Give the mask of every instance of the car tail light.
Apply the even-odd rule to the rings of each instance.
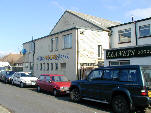
[[[141,90],[141,95],[143,96],[147,96],[148,95],[146,90]]]

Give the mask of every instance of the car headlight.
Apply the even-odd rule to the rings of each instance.
[[[60,87],[60,90],[69,90],[69,87]]]
[[[21,82],[26,83],[26,81],[25,80],[21,80]]]

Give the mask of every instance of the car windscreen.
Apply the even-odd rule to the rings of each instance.
[[[53,81],[58,82],[65,82],[69,80],[64,76],[53,76],[52,79]]]
[[[144,77],[144,81],[146,86],[150,88],[151,88],[151,66],[141,66],[141,71]]]
[[[21,77],[32,77],[34,76],[30,73],[21,73]]]
[[[16,72],[12,71],[7,71],[6,74],[8,75],[12,75]]]
[[[5,67],[0,67],[0,70],[5,70]]]

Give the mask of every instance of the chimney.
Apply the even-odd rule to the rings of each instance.
[[[132,16],[132,22],[134,22],[134,16]]]

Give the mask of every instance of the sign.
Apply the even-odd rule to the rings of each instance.
[[[106,53],[106,59],[110,59],[123,58],[127,58],[138,57],[142,57],[151,56],[151,46],[141,46],[143,47],[139,47],[127,48],[121,49],[111,50],[107,50]]]
[[[43,57],[41,56],[37,57],[38,62],[39,61],[46,60],[59,60],[64,58],[65,59],[69,59],[69,56],[68,55],[58,54],[56,55],[48,55]]]

